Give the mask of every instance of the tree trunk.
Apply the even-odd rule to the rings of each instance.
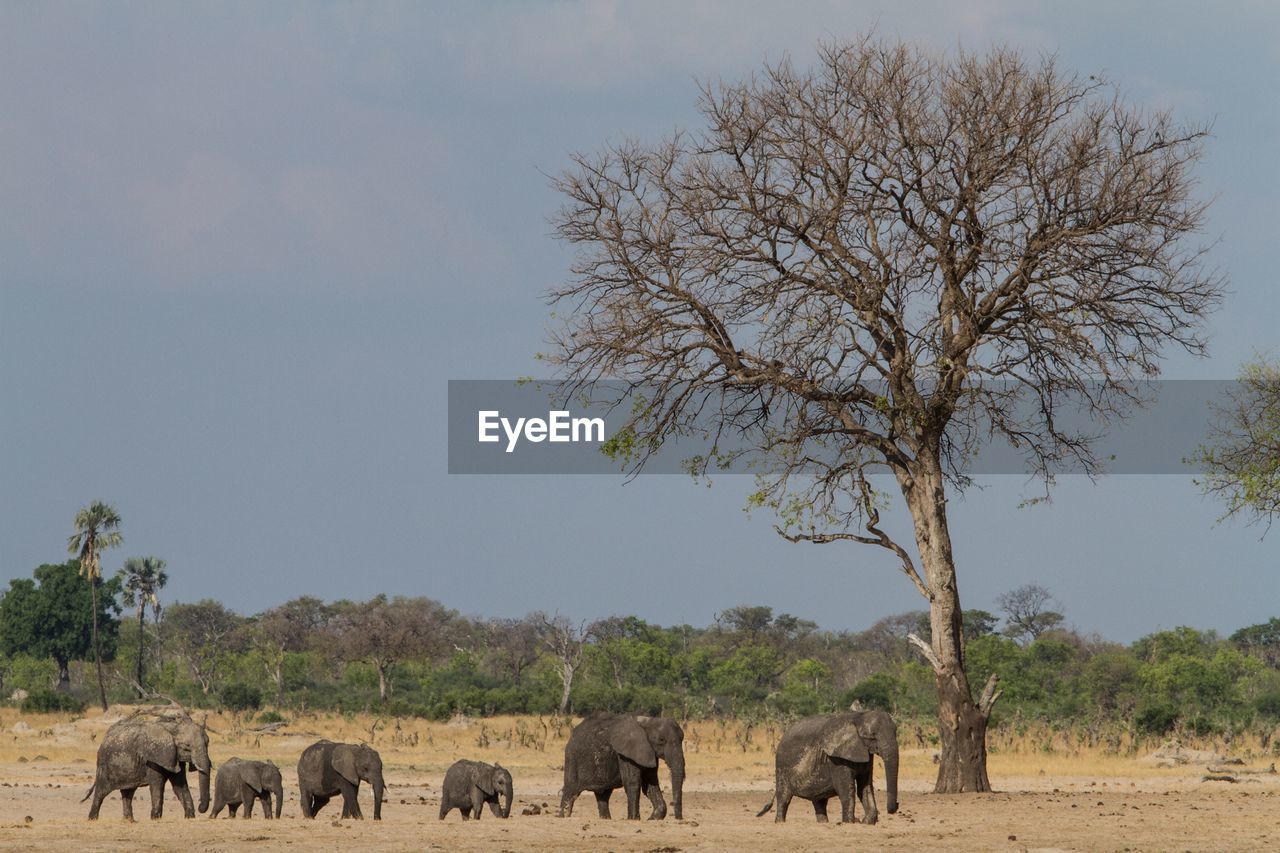
[[[138,628],[139,632],[138,649],[138,656],[136,672],[136,678],[137,686],[140,696],[145,696],[143,654],[144,656],[144,632],[145,628],[144,619],[145,613],[144,606],[140,604],[138,610]]]
[[[69,693],[70,689],[69,660],[64,658],[56,658],[58,669],[58,678],[56,686],[57,692],[64,693]]]
[[[380,700],[385,702],[387,698],[388,687],[387,682],[387,672],[388,664],[378,664],[376,667],[379,679],[379,694]]]
[[[571,689],[574,676],[575,667],[570,663],[566,661],[562,663],[562,696],[559,708],[559,714],[563,716],[567,714],[569,708]]]
[[[92,611],[92,637],[95,656],[95,660],[101,707],[104,712],[108,710],[108,706],[105,691],[105,685],[102,667],[102,660],[99,637],[97,578],[90,578]]]
[[[980,705],[974,702],[964,666],[961,606],[957,589],[955,564],[947,521],[945,486],[940,465],[925,460],[910,477],[900,476],[900,485],[913,519],[914,531],[925,580],[930,592],[930,623],[932,638],[927,654],[935,672],[941,747],[935,793],[989,792],[991,788],[986,767],[986,729],[990,708],[998,694],[994,692],[994,681],[990,683]]]

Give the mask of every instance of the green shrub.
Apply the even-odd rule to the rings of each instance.
[[[221,694],[222,701],[229,709],[236,711],[257,710],[262,704],[262,692],[257,686],[241,683],[233,683],[222,689]]]
[[[1255,709],[1259,715],[1273,719],[1280,719],[1280,691],[1266,693],[1259,696],[1255,699],[1254,705]]]
[[[1167,702],[1156,702],[1140,706],[1135,715],[1134,722],[1140,730],[1153,734],[1166,734],[1173,729],[1179,718],[1179,713],[1177,707]]]
[[[286,718],[276,711],[272,710],[267,710],[258,715],[257,720],[260,723],[266,724],[287,722]]]
[[[64,712],[79,713],[84,711],[86,704],[69,694],[57,692],[47,689],[41,689],[30,693],[21,703],[21,711],[29,713],[43,713]]]
[[[894,696],[899,688],[898,680],[888,673],[881,672],[870,676],[857,684],[841,698],[842,707],[847,707],[855,701],[859,702],[864,708],[894,711]]]

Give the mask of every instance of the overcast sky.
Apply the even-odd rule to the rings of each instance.
[[[1032,55],[1055,52],[1065,68],[1110,75],[1132,100],[1214,125],[1201,189],[1217,199],[1211,219],[1215,261],[1232,278],[1232,294],[1212,324],[1212,358],[1170,357],[1167,378],[1229,377],[1254,350],[1274,350],[1280,297],[1275,278],[1280,122],[1280,6],[1266,2],[1161,4],[1159,14],[1138,3],[752,3],[707,1],[633,4],[2,3],[0,14],[0,581],[62,558],[76,509],[101,498],[121,511],[125,545],[104,558],[109,572],[128,556],[153,554],[169,561],[168,601],[214,597],[249,613],[301,594],[359,599],[381,592],[431,596],[470,614],[517,615],[538,607],[582,618],[629,612],[663,623],[706,624],[725,607],[760,602],[836,629],[862,629],[881,616],[924,605],[884,551],[875,548],[789,545],[772,533],[768,517],[743,514],[747,477],[725,477],[708,490],[679,477],[462,477],[445,473],[446,380],[536,375],[550,317],[541,295],[565,276],[569,252],[550,237],[547,217],[559,203],[545,176],[567,166],[569,153],[628,136],[651,139],[693,123],[697,80],[740,77],[785,54],[807,64],[819,40],[868,30],[944,48],[1007,42]],[[1221,508],[1200,498],[1187,477],[1066,478],[1049,507],[1017,509],[1024,482],[998,477],[951,505],[963,605],[990,609],[998,593],[1029,581],[1050,587],[1077,628],[1124,641],[1181,623],[1227,631],[1280,614],[1277,534],[1213,521]]]

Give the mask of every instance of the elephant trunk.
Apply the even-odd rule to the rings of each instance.
[[[374,800],[374,807],[373,820],[381,820],[381,812],[384,790],[384,781],[380,768],[374,775],[371,780],[372,789]]]
[[[281,780],[273,785],[272,793],[275,799],[275,818],[280,820],[284,796],[283,795],[283,785]]]
[[[210,768],[207,763],[203,768],[197,766],[199,790],[198,812],[202,814],[207,812],[210,804]]]
[[[882,756],[885,767],[887,799],[886,809],[889,814],[894,814],[898,809],[898,779],[899,761],[898,746],[896,740],[892,743],[885,745]]]
[[[668,756],[667,761],[671,776],[672,784],[672,801],[673,815],[676,820],[683,820],[682,803],[683,786],[685,778],[685,761],[682,749],[677,748],[673,753]]]
[[[504,785],[499,791],[499,803],[500,815],[503,819],[509,817],[513,799],[513,788],[509,785]]]

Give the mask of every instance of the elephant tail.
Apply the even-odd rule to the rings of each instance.
[[[774,806],[775,801],[775,797],[771,797],[771,798],[756,815],[758,817],[762,816],[769,812]]]
[[[96,787],[96,780],[90,787],[80,802],[82,803],[88,800],[93,794]]]

